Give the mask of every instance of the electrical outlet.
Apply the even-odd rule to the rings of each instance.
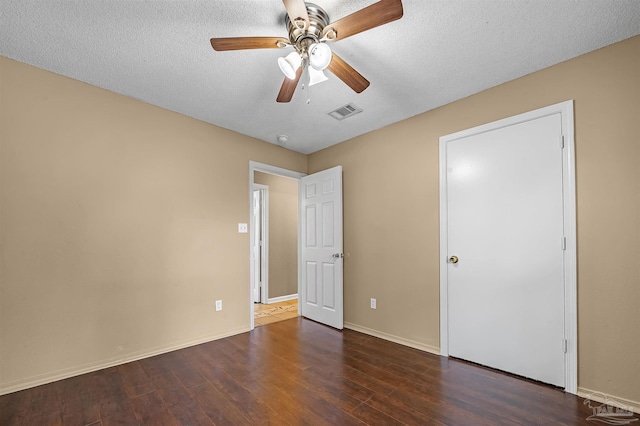
[[[377,309],[377,302],[375,298],[371,298],[370,301],[370,305],[371,309]]]
[[[216,300],[215,305],[216,312],[217,311],[221,311],[222,309],[222,300]]]
[[[241,233],[248,233],[248,224],[246,223],[238,223],[238,232]]]

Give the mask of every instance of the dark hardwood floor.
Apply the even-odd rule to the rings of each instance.
[[[171,425],[364,425],[407,425],[593,424],[585,420],[591,412],[582,399],[557,389],[459,361],[429,354],[349,330],[340,332],[305,319],[297,318],[260,327],[251,332],[33,388],[0,397],[0,425],[133,425],[140,424]]]

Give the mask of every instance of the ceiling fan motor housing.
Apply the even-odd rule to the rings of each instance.
[[[327,13],[320,7],[312,3],[305,3],[309,19],[309,27],[305,29],[303,28],[299,28],[295,23],[291,21],[287,14],[285,18],[285,22],[288,32],[290,42],[300,54],[304,54],[310,45],[316,43],[320,42],[323,30],[330,22]]]

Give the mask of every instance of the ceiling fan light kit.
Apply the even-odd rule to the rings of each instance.
[[[282,57],[278,58],[278,64],[281,70],[286,77],[290,79],[295,79],[297,70],[302,64],[302,57],[296,52],[290,52],[286,57]]]
[[[289,40],[279,37],[251,37],[211,38],[211,45],[215,51],[263,48],[283,48],[291,45],[296,51],[278,59],[278,65],[286,77],[277,96],[277,102],[290,102],[304,70],[309,86],[319,83],[328,79],[322,71],[327,69],[358,94],[369,86],[369,81],[333,52],[327,44],[328,41],[335,42],[359,33],[402,18],[403,10],[401,0],[381,0],[352,14],[333,22],[329,20],[328,14],[319,6],[302,0],[283,0],[287,14],[285,22]]]
[[[317,70],[313,67],[309,67],[308,69],[309,73],[309,86],[314,86],[314,85],[328,80],[328,78],[325,73],[321,70]]]
[[[332,57],[332,52],[330,48],[327,44],[323,43],[315,43],[310,46],[308,50],[309,62],[310,66],[314,68],[315,70],[322,71],[326,69],[331,61]]]

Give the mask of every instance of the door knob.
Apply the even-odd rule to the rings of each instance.
[[[457,256],[453,255],[455,256],[451,256],[449,260],[450,263],[454,264],[458,263],[459,260]]]
[[[336,259],[345,257],[343,253],[336,253],[331,256]]]

